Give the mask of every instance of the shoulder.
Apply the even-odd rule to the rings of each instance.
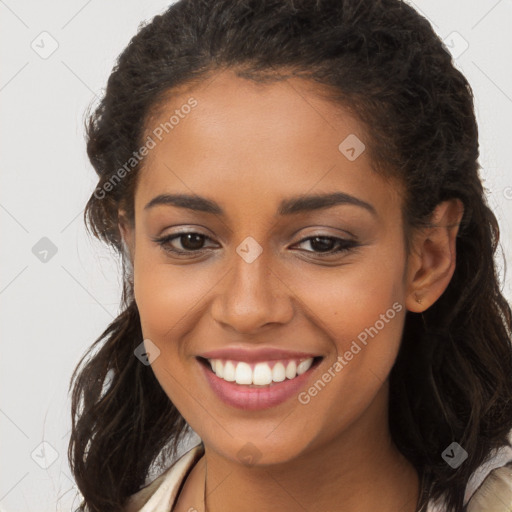
[[[503,447],[474,473],[467,486],[464,503],[466,512],[512,512],[512,449],[509,447]],[[428,512],[445,512],[446,509],[442,502],[429,503]]]
[[[164,472],[149,484],[142,488],[136,493],[130,496],[126,505],[125,512],[156,512],[162,510],[169,510],[174,503],[185,478],[192,468],[204,453],[204,445],[200,443],[185,453]]]
[[[467,512],[483,512],[487,511],[500,512],[512,512],[512,461],[509,461],[506,465],[493,469],[484,480],[469,501],[467,508]]]

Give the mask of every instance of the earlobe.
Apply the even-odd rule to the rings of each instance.
[[[410,311],[420,313],[429,308],[443,293],[448,286],[455,270],[456,260],[456,238],[459,230],[459,226],[464,212],[464,206],[459,199],[454,198],[438,204],[431,217],[431,225],[416,232],[408,263],[406,308]]]

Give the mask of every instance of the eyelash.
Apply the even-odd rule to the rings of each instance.
[[[151,239],[156,243],[166,252],[180,256],[181,255],[200,255],[204,253],[206,249],[192,250],[187,250],[183,251],[172,248],[169,244],[175,239],[179,238],[186,235],[198,235],[205,238],[205,240],[211,240],[209,237],[201,233],[195,232],[184,232]],[[307,241],[314,239],[332,240],[338,243],[338,249],[326,252],[306,251],[322,257],[326,257],[346,252],[350,252],[360,246],[360,244],[352,240],[348,240],[341,238],[329,236],[316,235],[302,239],[296,244],[301,244]]]

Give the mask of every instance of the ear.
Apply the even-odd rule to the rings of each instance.
[[[125,255],[133,264],[133,259],[135,248],[135,236],[133,222],[131,222],[125,210],[120,208],[118,211],[118,226],[121,236],[122,242],[124,249]]]
[[[447,287],[454,273],[456,262],[456,238],[464,211],[464,206],[459,199],[453,198],[437,205],[431,217],[431,225],[416,232],[413,238],[411,252],[408,259],[406,276],[407,284],[407,292],[405,304],[408,310],[414,312],[422,312],[430,307],[443,293]]]

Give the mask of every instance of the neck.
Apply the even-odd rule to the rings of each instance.
[[[282,512],[295,512],[299,510],[342,510],[346,512],[394,511],[415,512],[419,493],[419,480],[415,469],[397,450],[390,438],[387,419],[387,389],[377,397],[361,418],[341,434],[321,444],[316,444],[294,459],[281,464],[263,467],[242,465],[238,462],[223,458],[206,446],[202,464],[198,468],[198,480],[206,484],[201,492],[206,496],[205,512],[278,510]]]

